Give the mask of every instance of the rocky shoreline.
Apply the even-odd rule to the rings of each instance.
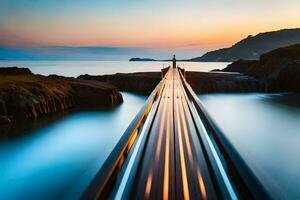
[[[139,72],[135,73],[118,73],[110,75],[101,75],[97,76],[87,75],[82,75],[77,78],[87,80],[92,80],[96,81],[103,82],[114,85],[115,86],[121,91],[125,91],[138,93],[142,94],[149,95],[161,80],[162,78],[161,72]]]
[[[121,93],[117,89],[116,87],[109,84],[96,81],[86,80],[56,76],[50,76],[34,75],[29,69],[23,68],[0,68],[0,124],[6,124],[20,120],[29,119],[33,119],[52,113],[72,108],[107,108],[115,106],[123,101]]]
[[[264,90],[263,84],[258,81],[254,78],[244,75],[237,73],[208,72],[186,72],[185,74],[187,80],[193,89],[197,93],[236,92],[263,92]],[[95,80],[108,83],[114,85],[121,91],[135,92],[143,94],[150,94],[156,86],[161,80],[161,72],[140,72],[136,73],[119,73],[111,75],[96,76],[86,75],[82,75],[77,78],[88,80]]]
[[[120,91],[125,91],[139,93],[149,95],[161,80],[162,72],[117,73],[110,75],[102,75],[96,76],[86,75],[82,75],[77,78],[68,78],[55,75],[45,76],[35,75],[27,68],[0,68],[0,124],[10,123],[19,119],[34,119],[47,114],[65,110],[71,108],[86,108],[97,107],[106,108],[114,106],[122,102],[122,97]],[[300,44],[278,49],[262,55],[260,60],[240,60],[228,65],[225,69],[212,72],[185,72],[186,80],[187,80],[196,93],[224,93],[228,92],[232,93],[251,92],[300,92]]]
[[[259,60],[239,60],[229,65],[221,71],[228,72],[236,72],[243,73],[244,75],[253,77],[263,84],[265,88],[265,91],[272,92],[300,92],[300,44],[290,46],[286,47],[277,49],[262,55]]]
[[[231,73],[211,72],[186,72],[186,79],[196,93],[234,93],[257,92],[265,92],[263,84],[252,77],[237,73]]]

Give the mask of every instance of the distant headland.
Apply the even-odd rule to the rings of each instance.
[[[177,61],[192,62],[232,62],[236,61],[240,59],[257,60],[263,54],[273,50],[279,48],[295,44],[300,43],[300,28],[296,28],[294,29],[285,29],[276,31],[260,33],[254,36],[250,35],[246,38],[238,42],[229,48],[225,48],[208,52],[201,56],[189,59],[181,60]],[[169,60],[157,60],[150,58],[133,58],[129,61],[171,61]]]

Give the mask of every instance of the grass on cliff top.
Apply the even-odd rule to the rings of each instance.
[[[30,82],[37,82],[41,80],[42,79],[38,76],[32,75],[19,75],[7,76],[3,75],[5,76],[0,76],[0,82],[3,81],[15,81]]]

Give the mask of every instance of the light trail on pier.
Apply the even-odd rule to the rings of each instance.
[[[164,78],[151,94],[146,103],[125,133],[124,138],[119,141],[120,146],[117,145],[111,154],[112,160],[107,160],[103,168],[98,173],[93,182],[84,195],[82,199],[166,199],[213,199],[239,199],[241,191],[246,199],[257,195],[263,199],[268,199],[268,194],[260,185],[242,161],[231,147],[206,113],[201,104],[181,73],[181,69],[169,67],[167,72],[163,70]]]
[[[202,148],[198,141],[196,148],[194,140],[197,137],[195,127],[191,122],[192,117],[188,108],[187,97],[184,90],[178,69],[171,68],[165,76],[166,82],[163,90],[160,95],[161,99],[160,103],[157,109],[157,114],[154,119],[152,127],[149,133],[148,141],[145,147],[143,157],[140,163],[139,171],[136,179],[137,187],[132,194],[132,198],[157,199],[208,199],[206,198],[215,199],[216,197],[206,163],[199,163],[198,157],[205,158],[201,151],[195,149]],[[206,174],[204,177],[202,173]],[[193,138],[191,134],[194,134]]]

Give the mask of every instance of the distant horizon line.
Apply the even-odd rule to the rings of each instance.
[[[195,57],[200,56],[211,50],[209,49],[189,49],[167,48],[160,48],[138,47],[127,47],[105,46],[54,46],[14,47],[0,46],[0,59],[3,60],[90,60],[101,61],[105,60],[109,61],[114,60],[128,60],[132,58],[139,57],[153,58],[154,59],[160,60],[168,58],[175,54],[182,59],[189,59]]]

